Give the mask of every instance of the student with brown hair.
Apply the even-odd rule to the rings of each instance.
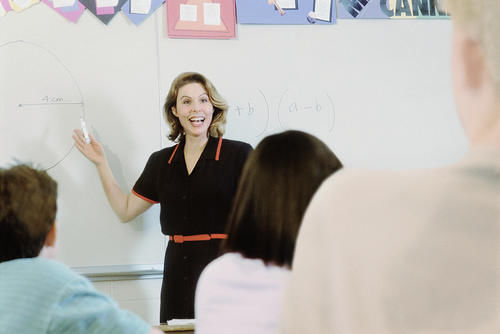
[[[342,164],[335,155],[322,141],[311,135],[298,131],[287,131],[264,138],[250,155],[244,169],[231,212],[227,229],[228,238],[222,245],[223,255],[209,264],[202,273],[197,287],[195,309],[197,333],[271,333],[275,331],[279,313],[282,293],[288,277],[294,252],[296,236],[305,210],[313,194],[325,178],[341,168]]]
[[[90,281],[74,272],[64,264],[38,256],[44,246],[51,247],[55,244],[56,236],[55,222],[57,207],[57,184],[46,172],[38,170],[26,165],[19,165],[8,169],[0,169],[0,332],[5,333],[41,334],[78,333],[114,333],[118,334],[161,333],[133,314],[119,308],[111,299],[95,290]]]
[[[91,142],[87,144],[81,131],[75,130],[74,138],[76,147],[91,161],[95,164],[111,207],[119,218],[125,222],[133,219],[158,202],[161,207],[160,220],[162,232],[170,237],[164,261],[164,276],[161,293],[160,320],[163,323],[172,318],[194,318],[194,296],[197,280],[205,265],[216,257],[221,241],[226,237],[224,230],[241,171],[248,155],[252,148],[248,143],[223,138],[228,106],[211,82],[201,74],[193,72],[181,73],[172,83],[164,107],[165,117],[171,129],[168,139],[179,142],[175,145],[158,151],[151,155],[141,175],[130,192],[123,191],[115,180],[100,143],[91,135]]]
[[[325,181],[307,210],[298,238],[291,279],[286,299],[282,333],[417,334],[487,334],[500,332],[500,37],[500,0],[447,0],[452,19],[452,79],[457,111],[470,143],[469,151],[462,160],[450,166],[434,169],[393,172],[344,170]]]

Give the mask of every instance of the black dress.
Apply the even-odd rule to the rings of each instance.
[[[181,141],[178,145],[160,150],[151,155],[143,172],[133,187],[134,194],[152,203],[161,203],[160,220],[163,234],[171,236],[176,235],[186,236],[204,234],[223,234],[232,202],[243,166],[252,148],[248,143],[224,139],[219,142],[219,138],[210,137],[206,146],[192,172],[188,174],[183,153],[185,142]],[[186,241],[182,243],[169,242],[165,256],[161,296],[160,319],[162,323],[173,318],[194,318],[194,297],[197,281],[202,271],[207,264],[217,257],[221,239],[213,239],[206,241]]]

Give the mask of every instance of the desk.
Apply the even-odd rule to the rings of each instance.
[[[194,325],[170,325],[162,324],[158,326],[154,326],[155,328],[159,328],[161,330],[166,333],[173,334],[194,334]]]

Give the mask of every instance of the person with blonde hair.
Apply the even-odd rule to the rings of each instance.
[[[360,171],[345,169],[326,180],[317,192],[305,214],[298,237],[289,289],[285,298],[284,315],[281,321],[281,333],[384,334],[401,333],[436,334],[440,333],[487,334],[500,332],[500,37],[500,0],[449,0],[445,3],[452,17],[452,80],[457,112],[470,143],[469,150],[460,161],[450,166],[422,171]]]
[[[169,139],[179,143],[156,152],[151,155],[142,173],[129,194],[123,191],[116,182],[103,151],[101,144],[91,135],[91,142],[86,144],[83,133],[76,129],[73,137],[77,148],[91,161],[96,165],[106,195],[113,210],[122,221],[130,221],[158,202],[161,207],[160,220],[162,232],[170,237],[164,261],[164,277],[161,292],[160,322],[164,323],[171,319],[186,319],[194,318],[194,297],[197,280],[205,265],[216,257],[221,240],[226,238],[225,225],[241,172],[246,159],[252,148],[249,144],[222,138],[228,109],[228,105],[210,81],[201,74],[193,72],[186,72],[177,76],[172,83],[164,107],[165,117],[171,129]]]

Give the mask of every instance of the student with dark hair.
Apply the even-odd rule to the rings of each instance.
[[[250,155],[244,168],[230,216],[227,229],[228,238],[222,245],[222,256],[210,263],[202,273],[197,287],[195,303],[196,333],[271,333],[275,331],[278,319],[283,290],[288,277],[294,253],[295,241],[304,212],[311,198],[324,179],[342,167],[341,162],[325,144],[314,136],[298,131],[288,131],[266,137]]]
[[[7,169],[0,169],[0,333],[42,334],[47,333],[101,333],[120,334],[161,333],[133,314],[121,309],[109,298],[95,290],[90,281],[74,272],[64,264],[37,256],[45,246],[52,247],[56,239],[57,184],[46,172],[38,170],[26,165],[20,165]]]

